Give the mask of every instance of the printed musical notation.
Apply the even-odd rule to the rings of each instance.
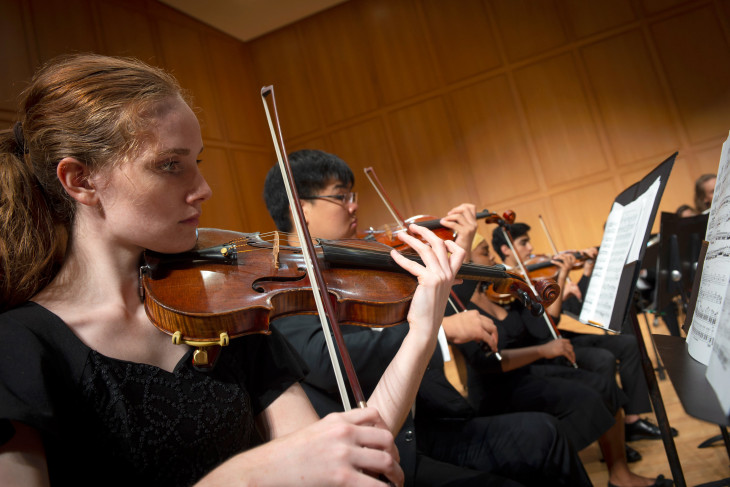
[[[579,318],[582,323],[603,323],[607,328],[610,324],[613,314],[622,273],[626,264],[638,260],[648,229],[653,207],[661,184],[661,178],[657,177],[644,193],[625,206],[614,202],[606,223],[600,249]]]
[[[690,330],[687,337],[688,351],[695,359],[707,365],[706,376],[717,396],[726,415],[730,415],[730,390],[727,386],[730,381],[730,288],[728,284],[730,280],[730,232],[730,135],[723,145],[712,204],[708,221],[708,229],[705,238],[709,243],[703,269],[695,312],[692,318]],[[715,305],[717,292],[722,296],[722,304]],[[714,317],[710,316],[710,310],[719,309]]]

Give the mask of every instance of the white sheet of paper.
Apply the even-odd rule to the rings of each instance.
[[[730,136],[723,145],[713,200],[708,219],[708,226],[705,238],[709,243],[705,258],[695,309],[687,339],[688,353],[696,360],[708,366],[710,357],[721,314],[730,314],[724,307],[730,306],[730,301],[725,299],[730,281]]]

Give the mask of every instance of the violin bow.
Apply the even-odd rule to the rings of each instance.
[[[364,173],[390,213],[399,226],[403,231],[407,231],[405,220],[392,203],[385,190],[371,166],[364,169]]]
[[[305,222],[299,196],[296,188],[284,143],[277,110],[273,86],[264,86],[261,90],[261,96],[272,137],[277,157],[290,205],[296,230],[321,323],[343,405],[345,411],[349,411],[351,406],[332,340],[334,336],[356,404],[361,408],[367,407],[365,399],[342,335],[332,301],[328,293],[326,284],[316,258],[316,253],[308,227]],[[276,122],[275,128],[267,101],[269,95]]]
[[[541,215],[537,215],[539,220],[550,245],[554,256],[557,256],[559,252],[558,252],[557,248],[545,223]],[[570,276],[566,276],[566,282],[571,282]]]
[[[511,251],[526,282],[535,295],[537,295],[535,288],[523,263],[521,258],[514,248],[514,243],[511,235],[506,227],[506,223],[504,220],[500,223],[500,227]],[[546,309],[545,308],[543,315],[549,330],[554,340],[555,339],[562,338],[560,332]],[[577,363],[573,362],[572,363],[573,368],[578,368]]]

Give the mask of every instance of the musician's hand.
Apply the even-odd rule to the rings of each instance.
[[[324,486],[343,487],[348,486],[381,487],[387,484],[377,477],[382,475],[395,485],[401,486],[404,482],[404,474],[399,465],[399,456],[393,437],[374,408],[352,409],[344,413],[334,413],[293,433],[268,442],[256,448],[244,452],[226,461],[199,482],[198,486],[252,484],[266,486]]]
[[[559,338],[540,345],[540,348],[543,358],[549,359],[562,356],[568,359],[570,363],[575,363],[576,359],[573,347],[569,340],[563,338]]]
[[[457,344],[466,343],[472,341],[483,342],[487,344],[492,351],[497,351],[498,335],[497,327],[491,319],[476,310],[468,310],[444,318],[442,325],[448,341]]]
[[[427,335],[435,340],[438,329],[442,321],[446,302],[457,272],[460,268],[466,252],[452,241],[443,240],[426,228],[415,225],[410,225],[409,231],[425,240],[424,242],[404,232],[398,233],[398,238],[407,244],[417,252],[421,258],[423,265],[408,259],[394,250],[391,253],[392,258],[402,267],[418,278],[418,284],[412,300],[407,319],[412,329],[424,327],[428,330]]]
[[[597,257],[599,249],[596,247],[591,247],[581,251],[581,253],[588,257],[586,261],[584,262],[583,273],[584,276],[591,276],[593,269],[595,265],[595,260]]]
[[[453,230],[456,236],[454,241],[462,248],[466,251],[465,262],[471,262],[471,246],[477,230],[476,208],[474,204],[464,203],[450,210],[445,217],[441,219],[440,223],[445,227]]]
[[[563,287],[562,293],[562,297],[563,301],[567,300],[571,296],[575,296],[578,300],[582,302],[582,294],[580,289],[578,285],[572,281],[568,282],[567,281]]]

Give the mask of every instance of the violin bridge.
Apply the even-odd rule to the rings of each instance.
[[[272,251],[274,259],[274,266],[277,270],[280,267],[279,262],[280,240],[278,231],[274,232],[275,237]]]

